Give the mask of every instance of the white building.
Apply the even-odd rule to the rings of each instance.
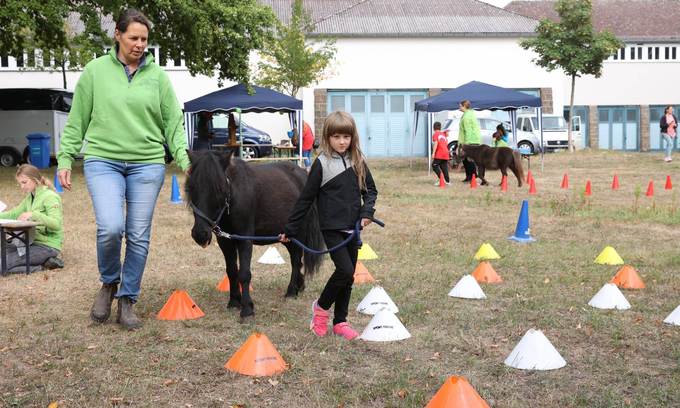
[[[475,0],[307,0],[305,5],[317,23],[315,36],[335,36],[337,49],[336,61],[328,78],[302,92],[305,108],[304,117],[319,132],[325,116],[333,110],[343,109],[352,113],[359,124],[363,150],[372,157],[427,155],[425,129],[421,129],[415,143],[411,144],[413,120],[413,102],[473,80],[516,89],[541,96],[545,113],[561,113],[568,103],[570,84],[561,72],[549,73],[531,62],[533,54],[519,47],[518,40],[534,35],[537,20]],[[642,59],[611,60],[605,63],[605,74],[601,79],[583,78],[577,81],[577,112],[588,125],[586,141],[593,147],[646,149],[659,148],[658,139],[650,136],[660,104],[680,104],[680,95],[672,90],[671,71],[678,68],[676,60],[655,60],[655,46],[659,47],[659,56],[665,56],[666,46],[677,47],[680,33],[652,43],[651,60],[646,61],[648,45],[640,45]],[[0,87],[62,87],[61,72],[42,72],[18,67],[15,58],[0,56]],[[165,66],[181,103],[215,90],[217,86],[215,78],[191,77],[181,61],[168,60]],[[250,125],[268,131],[276,141],[286,133],[287,117],[263,114],[245,119]],[[257,0],[270,6],[283,22],[288,21],[293,0]],[[79,72],[68,72],[69,89],[75,86]],[[677,15],[679,2],[661,1],[670,5]],[[631,19],[628,25],[638,25],[638,19]],[[659,2],[634,1],[658,5]]]

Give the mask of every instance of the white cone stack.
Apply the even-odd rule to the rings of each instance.
[[[285,262],[275,247],[269,247],[262,256],[258,259],[258,263],[267,264],[285,264]]]
[[[387,310],[382,310],[376,313],[362,333],[360,339],[367,341],[383,342],[403,340],[411,337],[411,335],[403,325],[396,315]]]
[[[475,278],[468,274],[463,276],[448,294],[448,296],[460,298],[473,299],[486,299],[486,296],[478,283]]]
[[[393,313],[398,313],[399,309],[382,287],[377,286],[372,288],[356,308],[358,312],[370,315],[374,315],[382,309],[388,310]]]
[[[607,283],[595,294],[588,304],[593,307],[601,309],[615,309],[622,310],[629,309],[632,307],[623,294],[615,284]]]
[[[668,317],[664,320],[664,324],[665,323],[673,325],[677,325],[680,326],[680,306],[678,306]]]
[[[508,366],[519,369],[532,370],[548,370],[557,369],[565,366],[566,362],[546,337],[541,330],[529,329],[504,362]]]

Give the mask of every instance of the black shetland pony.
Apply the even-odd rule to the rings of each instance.
[[[225,154],[212,151],[190,152],[191,170],[186,182],[185,192],[195,215],[191,238],[204,248],[210,244],[214,225],[227,233],[247,236],[275,236],[281,233],[292,209],[305,183],[307,175],[304,170],[290,162],[269,164],[252,165],[233,157],[231,153]],[[230,285],[229,307],[241,308],[240,316],[244,318],[254,315],[254,305],[249,292],[251,277],[250,267],[253,245],[268,245],[279,241],[246,241],[229,239],[218,236],[216,240],[223,253]],[[305,276],[311,276],[319,269],[322,257],[304,251],[290,242],[284,244],[290,255],[292,269],[291,278],[285,296],[293,297],[305,289]],[[314,205],[307,215],[306,225],[298,239],[310,248],[323,249],[324,243],[318,221],[316,208]],[[301,273],[302,264],[305,268],[305,274]]]

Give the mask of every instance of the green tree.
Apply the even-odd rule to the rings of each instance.
[[[592,20],[592,0],[558,0],[555,7],[559,15],[559,23],[547,19],[541,20],[536,30],[537,36],[520,42],[520,46],[525,49],[531,49],[539,55],[533,62],[549,71],[561,68],[571,79],[570,118],[573,118],[573,107],[575,87],[575,78],[584,75],[593,75],[597,78],[602,75],[603,62],[624,44],[608,31],[597,33],[593,30]],[[568,140],[570,152],[574,150],[572,135],[572,122],[570,119],[568,127]]]
[[[260,53],[261,60],[257,65],[257,70],[254,82],[262,86],[273,88],[292,96],[296,97],[300,89],[314,84],[323,79],[336,54],[335,41],[329,38],[319,38],[316,42],[308,39],[309,34],[313,32],[315,25],[309,13],[304,8],[303,0],[294,0],[290,21],[287,25],[280,22],[276,25],[275,33],[266,46]]]
[[[26,50],[40,49],[45,60],[55,59],[53,69],[77,69],[102,52],[105,46],[111,44],[111,40],[101,27],[102,16],[116,16],[125,8],[134,7],[146,14],[153,24],[148,43],[159,45],[163,53],[173,58],[183,58],[190,74],[217,75],[219,85],[226,79],[248,83],[250,76],[249,56],[252,50],[262,48],[268,38],[276,20],[271,8],[257,4],[257,0],[153,0],[145,1],[107,0],[83,0],[79,1],[57,0],[28,1],[22,0],[2,0],[0,11],[0,53],[19,56]]]

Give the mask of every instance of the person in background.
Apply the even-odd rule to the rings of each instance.
[[[61,197],[55,192],[51,183],[43,177],[35,166],[28,164],[23,164],[17,169],[16,180],[22,192],[26,195],[19,205],[5,212],[0,212],[0,219],[10,219],[22,221],[33,221],[39,224],[35,229],[35,234],[29,248],[29,256],[30,272],[40,270],[42,266],[48,269],[63,267],[63,262],[59,257],[61,252],[64,238],[63,223],[63,211]],[[14,245],[8,245],[6,270],[12,273],[25,271],[26,260],[25,255],[26,251],[22,244],[21,248]]]
[[[481,132],[480,127],[469,100],[464,100],[459,103],[459,110],[464,113],[461,118],[459,126],[458,146],[459,156],[461,152],[462,146],[467,144],[472,145],[479,145],[481,142]],[[476,167],[473,161],[466,157],[463,160],[463,165],[465,169],[466,176],[463,182],[470,182],[472,178],[472,175],[476,173]]]
[[[181,109],[171,83],[165,71],[155,63],[152,55],[146,51],[151,24],[145,15],[133,8],[122,12],[115,24],[115,45],[108,54],[88,62],[76,86],[72,107],[62,135],[58,157],[59,179],[64,189],[71,190],[71,167],[75,158],[81,151],[84,139],[88,142],[84,150],[84,176],[94,209],[97,228],[97,257],[101,286],[95,297],[90,314],[92,321],[102,323],[109,319],[113,298],[118,300],[117,322],[125,329],[135,329],[142,325],[133,308],[141,291],[141,284],[149,249],[152,220],[157,197],[165,178],[165,154],[163,143],[167,144],[176,164],[187,173],[190,165]],[[125,237],[125,254],[121,263],[122,238]]]
[[[311,154],[313,149],[314,139],[314,135],[311,128],[307,122],[303,120],[303,136],[302,153],[304,160],[305,167],[309,173],[311,166]]]
[[[665,153],[664,162],[672,162],[672,156],[671,158],[674,142],[677,136],[677,130],[678,124],[677,119],[673,113],[673,106],[667,106],[664,111],[664,115],[660,118],[660,125],[661,135],[665,142]]]
[[[493,133],[492,137],[494,141],[494,147],[508,147],[508,135],[505,129],[502,124],[499,124],[496,128],[496,132]]]
[[[214,137],[212,119],[213,115],[212,112],[201,112],[198,114],[197,133],[197,137],[194,142],[193,151],[211,150],[211,142]]]
[[[443,172],[444,181],[448,186],[450,183],[448,165],[450,157],[448,146],[447,135],[448,131],[441,132],[441,123],[437,121],[433,126],[434,133],[433,136],[433,157],[432,168],[437,178],[435,185],[438,186],[440,176]]]

